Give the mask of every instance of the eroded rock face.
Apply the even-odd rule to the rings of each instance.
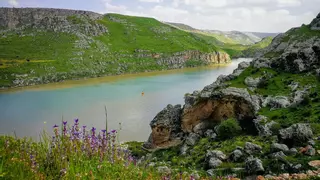
[[[56,32],[63,32],[72,33],[81,32],[87,35],[97,36],[102,34],[108,32],[106,27],[101,24],[97,23],[89,23],[99,19],[103,18],[103,15],[97,13],[86,11],[72,10],[60,9],[38,8],[0,8],[0,15],[1,13],[0,22],[0,27],[3,27],[8,30],[17,29],[24,30],[22,29],[34,28],[38,30],[48,30]],[[72,22],[73,19],[77,21]]]
[[[230,56],[226,53],[221,52],[203,53],[199,51],[183,51],[185,52],[181,52],[175,53],[169,57],[158,57],[157,64],[162,65],[168,65],[171,69],[183,68],[188,60],[197,60],[203,62],[203,64],[223,64],[231,62]]]
[[[298,145],[303,144],[307,142],[312,139],[313,135],[313,133],[309,124],[297,123],[299,124],[295,124],[285,129],[281,129],[279,133],[279,136],[282,141],[286,144],[290,146],[294,145]]]
[[[181,105],[171,106],[173,105],[168,105],[165,109],[158,113],[156,117],[151,121],[150,125],[152,129],[152,132],[149,138],[149,139],[144,145],[145,148],[151,149],[159,147],[167,147],[173,145],[179,141],[180,137],[181,128],[180,125]]]
[[[231,118],[236,118],[239,120],[251,120],[254,118],[257,111],[260,107],[260,100],[255,96],[251,96],[246,89],[232,88],[225,88],[227,89],[217,90],[210,93],[209,98],[204,99],[200,99],[199,102],[193,105],[186,106],[183,110],[181,121],[181,127],[184,132],[193,132],[194,127],[206,120],[208,128],[217,124],[226,119]]]

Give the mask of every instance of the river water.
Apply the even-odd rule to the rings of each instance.
[[[72,124],[74,118],[79,118],[80,124],[89,127],[93,126],[100,130],[105,128],[105,106],[107,107],[108,115],[108,129],[120,129],[119,123],[121,123],[121,130],[119,136],[120,141],[129,141],[133,140],[142,141],[146,141],[151,130],[149,124],[156,114],[169,104],[184,104],[184,93],[191,93],[195,90],[202,90],[204,86],[208,85],[215,81],[218,76],[222,74],[226,75],[231,73],[241,61],[250,61],[251,59],[234,59],[231,64],[196,68],[153,73],[144,73],[140,74],[109,77],[62,83],[38,86],[39,87],[26,88],[4,92],[0,92],[0,134],[13,134],[14,131],[17,136],[28,136],[38,140],[40,132],[44,130],[51,132],[53,124],[61,124],[62,118]]]

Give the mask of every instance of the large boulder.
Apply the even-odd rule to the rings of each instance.
[[[250,77],[245,78],[245,81],[244,81],[247,86],[250,87],[256,88],[260,85],[263,80],[263,78],[261,77],[254,78]]]
[[[215,158],[221,160],[225,160],[227,157],[222,151],[216,150],[208,150],[206,154],[206,159]]]
[[[299,124],[295,124],[285,129],[281,129],[279,132],[279,137],[281,141],[290,146],[296,145],[307,144],[307,142],[313,138],[313,133],[311,128],[309,124],[297,123]]]
[[[289,97],[281,96],[277,96],[273,97],[269,96],[263,101],[262,105],[263,107],[267,107],[268,106],[272,108],[273,109],[281,108],[285,108],[289,106],[290,106],[290,102],[288,98]]]
[[[288,152],[289,150],[288,146],[284,144],[274,143],[273,143],[270,148],[271,148],[271,151],[274,152],[280,152],[280,151],[284,152]]]
[[[250,155],[255,154],[261,153],[262,149],[262,147],[256,144],[250,143],[251,142],[246,142],[245,144],[244,151],[248,154]]]
[[[201,138],[198,134],[194,133],[190,133],[187,138],[186,137],[185,143],[190,146],[194,146],[200,139]]]
[[[273,126],[278,123],[273,121],[269,122],[267,122],[267,118],[264,116],[258,115],[260,116],[258,116],[253,120],[256,130],[257,131],[259,136],[265,137],[272,136],[272,126]]]
[[[237,149],[235,150],[230,154],[229,159],[230,160],[233,162],[241,162],[243,160],[244,156],[243,152],[241,150]]]
[[[157,114],[155,118],[151,121],[150,125],[152,129],[152,132],[148,140],[144,145],[145,148],[149,149],[153,149],[159,147],[166,147],[173,146],[179,143],[182,135],[181,130],[180,119],[181,111],[182,113],[181,105],[179,105],[173,106],[169,104],[166,108]]]
[[[245,168],[247,173],[250,174],[259,174],[264,172],[265,170],[263,166],[263,164],[261,160],[257,158],[249,157],[245,162]]]
[[[193,132],[195,127],[202,122],[207,121],[206,126],[212,126],[220,122],[229,118],[235,118],[239,120],[250,121],[254,118],[258,110],[260,109],[261,99],[259,96],[254,95],[250,95],[246,89],[243,89],[230,87],[230,88],[219,89],[209,92],[210,94],[208,96],[208,91],[201,91],[200,96],[204,93],[209,97],[203,98],[199,98],[197,102],[191,106],[184,106],[181,123],[182,130],[185,132]]]

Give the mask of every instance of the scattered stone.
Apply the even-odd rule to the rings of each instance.
[[[280,151],[285,152],[289,151],[289,150],[288,146],[284,144],[274,143],[271,145],[271,151],[274,152],[279,152]]]
[[[186,144],[190,146],[193,146],[199,141],[200,137],[198,134],[194,133],[190,133],[186,139]]]
[[[209,167],[212,168],[216,168],[222,164],[222,161],[220,159],[214,158],[210,158],[209,163]]]
[[[300,164],[296,164],[298,165],[295,165],[291,167],[294,173],[295,172],[297,173],[301,171],[302,167],[302,165]]]
[[[225,154],[221,151],[217,150],[208,150],[206,154],[206,158],[208,159],[211,158],[215,158],[221,160],[225,160],[227,158]]]
[[[235,150],[230,154],[229,159],[233,162],[239,162],[243,160],[244,155],[241,150],[235,149],[237,150]]]
[[[270,157],[276,159],[282,159],[287,156],[281,151],[279,152],[278,152],[270,154]]]
[[[158,173],[163,174],[167,174],[165,175],[171,174],[171,169],[166,166],[161,166],[157,168],[158,172]]]
[[[204,132],[205,137],[209,138],[211,140],[215,140],[217,138],[217,134],[215,133],[214,132],[212,129],[207,130],[205,133]]]
[[[289,155],[296,155],[298,152],[299,151],[295,148],[291,148],[287,153]]]
[[[310,156],[314,156],[316,153],[315,149],[309,145],[308,144],[306,152],[303,154]]]
[[[214,172],[216,172],[212,169],[208,169],[210,170],[207,170],[207,174],[211,177],[215,175]]]
[[[257,88],[263,79],[264,78],[259,77],[257,78],[247,77],[244,82],[245,82],[245,84],[249,87]]]
[[[285,108],[289,106],[290,106],[290,102],[288,98],[288,97],[283,96],[279,96],[273,97],[269,96],[263,101],[262,106],[265,107],[269,106],[272,109]]]
[[[201,179],[200,178],[200,174],[199,176],[198,172],[194,172],[190,175],[193,176],[195,180]]]
[[[245,143],[244,151],[248,154],[250,155],[253,154],[261,153],[262,149],[262,147],[258,145],[248,142]]]
[[[290,142],[294,144],[294,145],[303,144],[306,142],[307,142],[312,139],[313,135],[311,128],[309,124],[305,124],[299,123],[300,124],[295,124],[285,129],[281,129],[279,132],[279,136],[282,141],[286,142]]]
[[[246,171],[248,174],[252,174],[264,172],[264,168],[261,160],[257,158],[253,158],[252,157],[248,158],[245,162],[245,167]]]
[[[182,155],[186,155],[189,148],[190,147],[186,144],[183,144],[180,149],[180,154]]]

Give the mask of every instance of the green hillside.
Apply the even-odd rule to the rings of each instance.
[[[172,66],[158,61],[160,59],[165,59],[173,56],[178,52],[182,57],[184,52],[191,51],[196,51],[202,54],[209,53],[224,52],[215,45],[221,42],[212,37],[186,32],[160,22],[152,18],[137,17],[114,14],[108,14],[98,20],[94,20],[82,15],[76,14],[66,18],[67,23],[74,28],[68,32],[54,31],[49,28],[38,30],[35,27],[27,26],[10,30],[6,29],[2,30],[0,38],[0,87],[3,87],[38,84],[61,81],[67,79],[75,79],[85,77],[93,77],[129,73],[169,69],[173,68]],[[95,32],[88,31],[90,28],[100,33],[101,25],[108,31],[99,34]],[[59,26],[51,23],[49,27]]]

